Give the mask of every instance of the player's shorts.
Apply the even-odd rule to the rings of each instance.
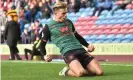
[[[41,56],[39,55],[41,55],[40,51],[39,51],[36,49],[33,50],[33,55]]]
[[[65,60],[66,64],[70,64],[70,62],[74,60],[78,60],[85,69],[86,69],[88,64],[95,58],[89,54],[85,49],[76,49],[74,50],[73,50],[66,52],[64,56],[64,62]]]

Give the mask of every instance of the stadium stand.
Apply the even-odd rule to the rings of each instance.
[[[114,13],[112,16],[112,10],[108,11],[109,10],[103,10],[99,16],[92,16],[93,12],[95,8],[94,6],[84,8],[80,8],[78,12],[74,13],[76,12],[67,13],[67,17],[71,20],[72,20],[74,24],[76,29],[79,33],[80,34],[87,40],[85,41],[89,41],[93,43],[111,43],[115,42],[122,43],[129,43],[133,42],[133,38],[131,38],[133,34],[133,1],[131,1],[126,7],[125,9],[119,8],[118,10],[114,11]],[[24,23],[24,25],[23,27],[28,29],[28,31],[30,31],[31,25],[31,23],[34,23],[34,19],[36,19],[37,18],[33,18],[38,14],[35,13],[39,13],[42,14],[36,7],[35,9],[36,4],[33,4],[35,3],[31,1],[31,2],[29,1],[27,5],[23,5],[24,3],[26,4],[27,2],[20,1],[20,6],[24,8],[25,6],[29,6],[29,10],[30,8],[33,14],[34,12],[34,15],[32,19],[32,22]],[[38,17],[38,19],[43,26],[51,19],[49,18],[44,18]],[[51,8],[55,1],[47,0],[52,2],[47,2]],[[3,10],[7,11],[8,9],[8,4],[4,5]],[[12,0],[11,1],[6,3],[11,4],[14,2],[11,2]],[[7,2],[1,2],[0,5],[1,5]],[[44,4],[43,0],[40,0],[42,4]],[[17,7],[15,8],[18,8],[16,4],[13,4]],[[34,11],[34,9],[38,10],[38,11]],[[16,1],[15,3],[17,3],[17,0]],[[113,1],[115,0],[111,0]],[[22,29],[21,31],[23,31]]]

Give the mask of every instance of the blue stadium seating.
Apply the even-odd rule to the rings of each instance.
[[[107,39],[114,40],[115,39],[115,35],[113,34],[109,34],[111,35],[107,35]]]
[[[121,39],[115,39],[111,41],[113,42],[111,43],[120,43],[121,41]]]
[[[122,43],[130,43],[132,41],[129,39],[125,39],[120,42]]]
[[[105,38],[108,36],[106,35],[102,34],[104,35],[100,35],[96,38],[100,40],[104,40],[108,38]]]
[[[31,24],[26,24],[25,23],[24,28],[29,29],[30,25]]]
[[[119,34],[114,37],[117,39],[123,39],[124,38],[124,34]]]
[[[131,29],[132,29],[131,25],[133,25],[133,10],[127,9],[124,10],[120,9],[114,12],[114,15],[111,14],[111,11],[104,10],[98,18],[97,17],[93,17],[91,16],[93,12],[94,8],[90,8],[91,7],[87,8],[81,8],[78,13],[71,12],[73,13],[67,13],[67,17],[75,23],[76,21],[76,27],[79,32],[80,33],[84,35],[85,36],[83,36],[86,41],[90,43],[128,43],[133,42],[133,35]],[[48,19],[41,19],[40,22],[41,23],[44,25],[50,20]],[[27,24],[23,27],[28,28],[29,28],[30,24]],[[94,25],[99,26],[97,27],[93,27]],[[79,26],[85,26],[83,27],[77,27]],[[127,33],[126,31],[127,29]],[[87,31],[88,30],[90,31]]]

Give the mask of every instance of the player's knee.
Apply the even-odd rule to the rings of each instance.
[[[76,77],[82,77],[84,74],[84,70],[80,70],[76,73]]]
[[[98,71],[97,73],[96,71],[96,75],[100,76],[104,75],[104,72],[102,71]]]

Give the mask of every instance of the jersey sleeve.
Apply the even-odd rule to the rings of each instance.
[[[44,55],[42,56],[46,55],[46,48],[45,48],[48,40],[50,40],[50,32],[48,28],[48,24],[47,26],[46,24],[41,33],[41,40],[40,49],[41,55]]]
[[[76,38],[80,43],[86,47],[88,47],[89,43],[87,43],[85,39],[80,35],[78,33],[75,29],[75,28],[72,22],[71,21],[72,26],[72,30]]]

